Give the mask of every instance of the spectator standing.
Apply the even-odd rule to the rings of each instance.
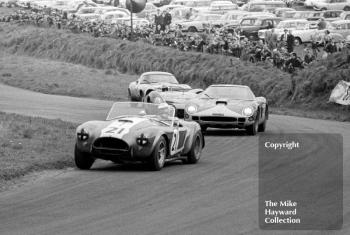
[[[188,12],[187,10],[185,17],[187,21],[188,20],[193,16],[193,10],[194,9],[190,8]]]
[[[326,24],[325,20],[322,18],[321,17],[318,21],[317,27],[318,25],[318,30],[322,30],[326,28],[327,25]]]
[[[292,53],[294,50],[295,37],[293,35],[291,30],[289,30],[289,32],[287,36],[287,49],[288,53]]]
[[[307,48],[305,49],[306,55],[305,53],[304,60],[305,64],[309,64],[315,60],[316,59],[312,52],[309,48]]]
[[[165,11],[164,20],[165,27],[166,26],[170,26],[171,22],[172,22],[172,18],[171,14],[167,11]]]
[[[163,23],[162,15],[159,8],[158,10],[157,8],[157,13],[154,18],[154,23],[156,27],[157,30],[158,28],[158,26],[161,25],[162,21]]]

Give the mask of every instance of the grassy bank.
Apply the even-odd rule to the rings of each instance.
[[[22,176],[30,172],[47,169],[61,169],[68,166],[73,166],[73,160],[72,155],[74,147],[74,141],[75,125],[70,123],[65,122],[58,120],[51,120],[40,118],[26,117],[13,114],[7,114],[0,112],[0,163],[1,167],[0,176],[0,185],[6,181]]]
[[[131,42],[104,38],[94,38],[88,35],[70,33],[53,29],[47,29],[31,27],[19,27],[16,25],[0,24],[0,48],[9,52],[44,58],[48,58],[100,69],[116,69],[122,73],[137,74],[148,71],[154,70],[167,71],[176,75],[180,82],[202,87],[215,83],[229,83],[246,84],[251,86],[257,94],[267,96],[272,102],[278,102],[286,97],[291,87],[291,82],[289,76],[285,76],[282,72],[268,65],[258,66],[248,63],[244,63],[238,60],[231,61],[229,57],[196,53],[185,53],[175,50],[169,48],[157,47],[140,42],[135,43]]]
[[[274,107],[285,109],[300,109],[306,113],[310,110],[319,110],[338,114],[333,117],[338,120],[350,120],[350,113],[347,107],[344,107],[327,102],[331,91],[337,82],[341,80],[349,80],[350,68],[349,63],[339,67],[346,59],[346,54],[333,55],[326,62],[319,62],[295,75],[285,73],[267,64],[262,63],[257,65],[223,56],[198,53],[182,52],[168,48],[158,47],[140,42],[136,43],[105,38],[93,38],[88,35],[78,34],[52,29],[35,28],[30,26],[23,27],[9,24],[0,24],[0,48],[8,53],[57,60],[75,64],[79,64],[93,68],[132,74],[139,74],[146,71],[155,70],[173,72],[180,82],[189,84],[195,87],[205,87],[212,84],[223,83],[243,84],[250,86],[257,95],[265,96]],[[98,93],[110,92],[109,85],[98,90]],[[124,93],[129,80],[121,85]],[[9,84],[16,83],[8,79],[1,79]],[[95,96],[92,90],[83,95]],[[69,96],[75,93],[81,96],[78,91],[69,92]],[[89,83],[82,82],[84,90]],[[52,85],[55,81],[53,80],[47,83]],[[63,86],[62,92],[69,88]],[[21,82],[17,82],[16,86],[21,86]],[[94,87],[103,86],[101,83]],[[53,88],[47,87],[48,92]],[[31,87],[27,83],[24,87]]]
[[[126,88],[131,81],[136,80],[136,76],[120,74],[114,70],[105,70],[90,68],[81,65],[71,64],[63,62],[52,61],[45,59],[41,59],[25,56],[12,55],[4,52],[0,52],[0,82],[9,85],[48,94],[54,94],[84,97],[91,97],[100,99],[117,100],[123,100],[127,99],[127,90]]]

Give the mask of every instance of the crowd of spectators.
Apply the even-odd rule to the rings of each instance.
[[[31,24],[43,27],[55,27],[59,29],[68,29],[75,33],[88,33],[95,37],[109,37],[126,40],[140,40],[158,46],[164,46],[173,48],[182,51],[193,51],[214,54],[220,54],[235,57],[255,63],[263,61],[270,63],[277,67],[286,71],[291,72],[303,68],[318,58],[319,58],[320,48],[316,40],[304,47],[302,59],[294,50],[295,39],[292,31],[286,31],[279,39],[273,30],[266,34],[265,40],[254,41],[241,35],[239,29],[231,31],[208,27],[201,33],[183,33],[180,27],[170,31],[171,15],[167,12],[158,12],[151,25],[143,26],[135,26],[131,32],[131,27],[127,25],[115,24],[107,24],[101,21],[85,21],[73,15],[70,17],[64,12],[44,8],[43,10],[19,10],[12,14],[0,17],[0,21],[7,22],[14,22],[24,24]],[[323,59],[328,54],[341,50],[344,46],[334,43],[326,30],[323,42]]]

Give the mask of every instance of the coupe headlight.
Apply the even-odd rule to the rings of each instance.
[[[157,97],[154,99],[154,103],[158,104],[163,103],[163,101],[161,97]]]
[[[143,134],[141,134],[136,140],[137,144],[141,146],[144,146],[148,144],[148,142],[149,142],[147,137]]]
[[[81,131],[77,133],[77,138],[82,141],[86,141],[89,137],[89,133],[83,128],[80,130]]]
[[[193,105],[190,105],[186,107],[186,111],[188,114],[192,114],[196,113],[198,109],[197,106]]]
[[[242,112],[244,116],[252,116],[254,113],[254,109],[251,107],[248,107],[244,108]]]

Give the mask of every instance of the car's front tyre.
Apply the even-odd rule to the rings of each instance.
[[[93,164],[95,160],[95,159],[91,157],[88,153],[80,151],[77,147],[76,145],[75,147],[74,158],[77,168],[84,170],[86,170],[90,169]]]
[[[265,132],[267,123],[267,122],[266,118],[263,122],[264,123],[259,124],[258,128],[258,132]]]
[[[259,121],[259,114],[257,114],[256,119],[253,124],[248,126],[246,129],[248,135],[254,136],[258,133]]]
[[[198,162],[201,156],[203,144],[203,137],[201,131],[198,131],[195,135],[193,141],[190,152],[188,153],[187,158],[187,163],[192,164],[194,164]]]
[[[157,171],[161,170],[164,166],[168,151],[167,147],[167,143],[164,137],[162,136],[161,136],[158,141],[152,153],[150,161],[150,166],[152,170]]]

